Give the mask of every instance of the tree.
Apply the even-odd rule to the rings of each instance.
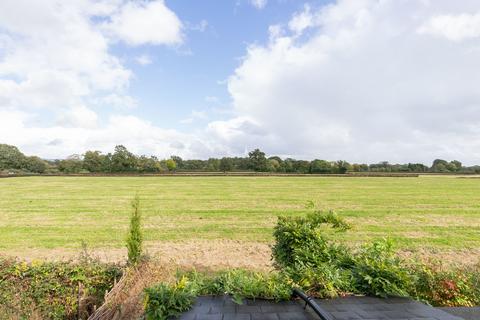
[[[290,173],[294,172],[294,164],[296,160],[289,158],[288,158],[283,161],[283,163],[285,172]]]
[[[428,171],[428,167],[420,163],[408,163],[408,170],[411,172],[424,172]]]
[[[105,159],[103,159],[107,156],[103,155],[102,155],[100,151],[88,151],[84,154],[83,163],[83,168],[88,171],[91,172],[100,172],[104,169],[103,166]]]
[[[60,161],[58,165],[58,169],[62,172],[69,174],[74,173],[78,173],[82,170],[83,166],[83,163],[80,155],[75,155],[70,156],[65,159]]]
[[[166,164],[168,171],[175,171],[177,167],[176,162],[172,159],[168,159],[167,161],[166,159]]]
[[[332,166],[330,162],[324,160],[320,160],[316,159],[312,161],[310,165],[310,173],[318,173],[322,174],[331,173],[332,171]]]
[[[43,160],[40,158],[36,156],[32,156],[30,157],[26,157],[25,162],[25,168],[30,172],[39,173],[43,173],[46,171],[47,167],[47,163]]]
[[[137,160],[136,156],[127,150],[127,148],[122,145],[117,145],[111,158],[111,163],[112,171],[117,172],[125,172],[134,171],[136,168]]]
[[[137,195],[132,202],[132,213],[130,219],[130,225],[127,239],[126,244],[128,252],[128,262],[133,265],[137,264],[140,260],[142,256],[143,244],[143,236],[141,228],[141,222],[140,199]]]
[[[263,152],[258,149],[256,149],[248,153],[249,157],[249,162],[250,168],[254,170],[255,171],[267,171],[267,160],[264,152]]]
[[[447,167],[448,163],[446,160],[440,159],[435,159],[433,162],[431,169],[434,172],[444,172],[448,171]]]
[[[279,162],[275,159],[268,159],[267,162],[267,171],[272,172],[278,172],[280,170],[281,166]]]
[[[344,174],[348,171],[352,169],[352,167],[348,162],[341,160],[337,161],[336,161],[333,166],[333,172],[336,173],[340,174]]]
[[[308,173],[310,169],[310,162],[305,160],[295,160],[293,164],[293,168],[294,172],[301,173]]]
[[[185,169],[184,166],[184,161],[181,157],[174,155],[172,157],[171,155],[171,159],[176,163],[176,169],[183,170],[181,169]]]
[[[285,172],[285,167],[284,162],[280,157],[276,156],[273,156],[268,158],[268,171],[277,172]]]
[[[232,171],[233,169],[233,162],[231,158],[223,157],[220,161],[219,167],[220,171],[226,172],[228,171]]]
[[[220,160],[215,158],[209,158],[207,161],[207,171],[219,171]]]
[[[462,163],[460,161],[454,160],[447,164],[447,169],[452,172],[457,172],[461,170],[462,168]]]
[[[159,172],[161,171],[161,167],[159,162],[157,158],[154,156],[149,157],[142,155],[137,160],[137,170],[140,172],[148,172],[152,173],[155,172]]]
[[[21,152],[20,152],[18,148],[14,146],[5,144],[0,144],[0,170],[7,169],[22,169],[24,165],[25,155]]]

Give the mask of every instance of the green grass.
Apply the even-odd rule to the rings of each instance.
[[[410,248],[468,249],[480,247],[480,180],[444,177],[394,178],[291,177],[27,177],[0,179],[0,249],[31,248],[78,248],[82,240],[87,242],[90,247],[123,247],[129,222],[130,202],[137,192],[141,198],[146,241],[209,239],[231,239],[267,242],[272,240],[272,228],[278,215],[297,215],[309,212],[305,207],[308,200],[314,201],[318,209],[335,210],[354,225],[354,229],[340,236],[349,242],[360,242],[373,238],[390,237],[396,240],[401,247]]]

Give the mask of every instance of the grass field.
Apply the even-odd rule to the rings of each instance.
[[[124,244],[130,210],[130,202],[137,192],[142,201],[146,242],[151,244],[167,241],[209,239],[228,239],[266,243],[272,240],[272,228],[278,215],[299,215],[309,211],[305,206],[310,199],[321,209],[333,209],[353,224],[353,230],[337,236],[350,243],[360,242],[374,238],[389,237],[395,239],[400,247],[406,249],[453,250],[473,250],[480,247],[480,179],[444,177],[394,178],[290,177],[27,177],[0,179],[0,250],[11,253],[21,249],[79,248],[83,240],[91,247],[121,248]]]

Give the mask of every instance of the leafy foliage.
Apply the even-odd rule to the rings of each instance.
[[[13,170],[11,169],[19,170],[36,173],[44,173],[48,166],[46,162],[38,157],[34,156],[28,157],[23,154],[17,147],[5,144],[0,144],[0,171],[5,170]]]
[[[127,240],[128,258],[128,262],[133,265],[138,263],[142,257],[142,253],[143,237],[141,227],[141,221],[140,200],[138,194],[132,202],[132,212],[130,220],[130,226],[128,235]]]
[[[10,260],[0,260],[0,306],[11,311],[17,316],[24,318],[31,318],[34,314],[46,319],[76,319],[79,315],[85,319],[95,306],[101,305],[105,291],[111,289],[115,279],[121,275],[121,271],[117,266],[91,261],[87,263],[57,262],[35,262],[29,263]]]
[[[193,271],[179,274],[177,282],[170,286],[166,284],[161,284],[145,289],[145,307],[147,319],[168,319],[169,317],[176,316],[190,308],[195,297],[199,295],[231,295],[234,302],[242,304],[244,298],[249,298],[253,299],[258,298],[280,300],[288,300],[291,296],[291,286],[287,278],[278,273],[272,273],[268,274],[237,269],[220,272],[212,276]]]
[[[278,222],[274,230],[274,235],[276,242],[272,249],[273,258],[277,267],[281,268],[288,267],[293,267],[300,265],[305,265],[310,266],[320,263],[336,261],[345,259],[345,251],[346,249],[331,242],[322,234],[321,225],[329,226],[338,231],[345,231],[351,227],[346,222],[331,211],[326,213],[317,211],[304,217],[279,217]]]
[[[248,298],[253,299],[258,298],[276,300],[288,300],[291,296],[291,285],[288,284],[289,280],[281,274],[277,273],[263,273],[250,271],[239,269],[235,269],[216,273],[213,277],[194,272],[187,273],[185,276],[193,282],[197,294],[204,295],[231,295],[236,302],[240,304],[244,298]]]
[[[418,299],[435,305],[446,306],[471,306],[480,305],[480,264],[469,267],[460,267],[448,269],[444,269],[438,264],[428,265],[422,265],[414,266],[414,272],[417,277],[417,281],[414,287],[411,287],[410,294]]]
[[[424,264],[408,264],[395,253],[392,242],[388,240],[375,241],[355,250],[329,240],[328,233],[348,230],[350,225],[333,213],[316,211],[304,217],[279,217],[274,233],[276,242],[273,248],[273,256],[276,267],[294,283],[310,293],[320,297],[332,297],[348,293],[355,293],[385,297],[390,295],[409,296],[435,305],[458,306],[470,306],[480,304],[480,265],[468,268],[443,269],[437,266],[428,266]],[[306,207],[313,208],[314,204],[310,201]],[[331,226],[330,230],[324,226]]]
[[[364,246],[361,251],[354,256],[354,263],[352,267],[352,271],[355,289],[365,294],[385,297],[389,295],[408,296],[408,289],[414,285],[414,278],[393,250],[393,246],[391,241],[377,241]]]
[[[378,241],[366,246],[358,251],[354,251],[344,245],[336,243],[328,239],[328,233],[334,231],[347,231],[351,226],[333,212],[326,212],[316,211],[304,217],[280,217],[274,232],[276,242],[273,248],[273,256],[276,266],[290,277],[293,281],[306,290],[321,297],[333,297],[343,293],[352,292],[381,296],[394,295],[407,295],[407,288],[412,284],[412,278],[396,256],[389,241]],[[330,230],[323,226],[331,226]]]
[[[186,278],[183,278],[172,286],[162,283],[156,286],[145,289],[145,316],[147,320],[153,319],[158,320],[165,320],[177,316],[190,308],[193,303],[195,296],[195,292],[191,283],[188,282]]]

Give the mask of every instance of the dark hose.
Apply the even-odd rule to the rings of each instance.
[[[294,287],[293,291],[293,295],[297,296],[306,302],[306,304],[310,306],[319,317],[323,320],[334,320],[334,318],[326,311],[316,303],[314,299],[308,296],[303,292],[300,290]]]

